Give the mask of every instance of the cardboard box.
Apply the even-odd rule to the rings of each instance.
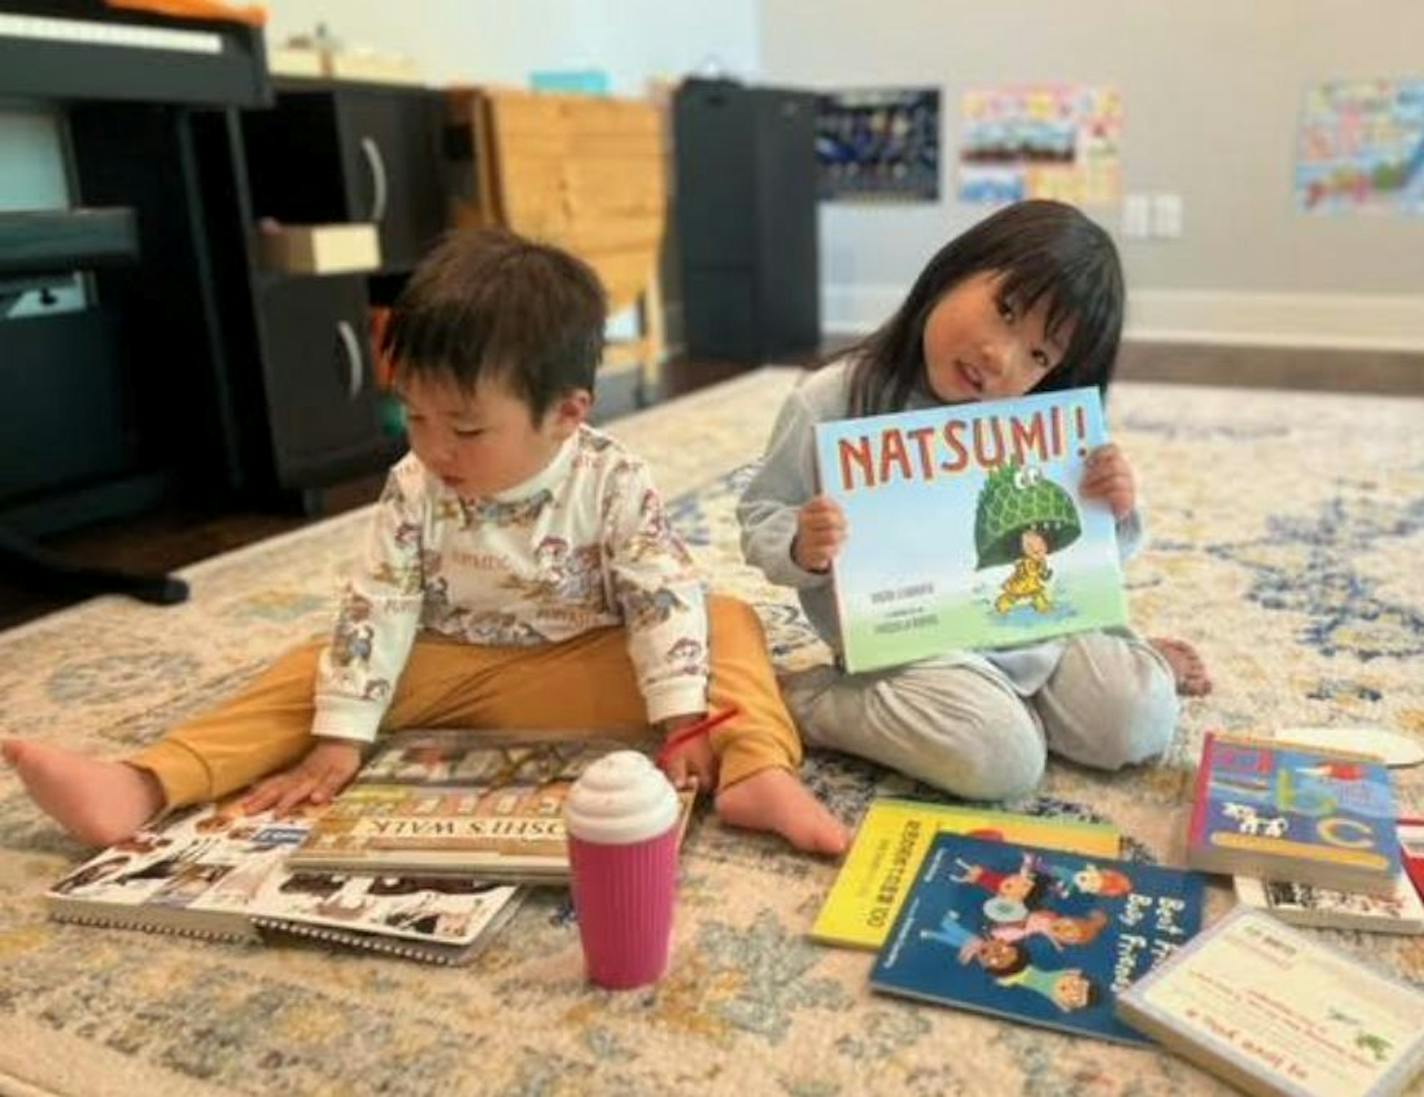
[[[369,223],[298,225],[264,225],[259,233],[261,264],[269,269],[298,274],[326,274],[378,270],[381,264],[380,246],[376,225]]]

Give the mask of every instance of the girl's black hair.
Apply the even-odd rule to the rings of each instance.
[[[598,277],[586,262],[556,247],[532,241],[501,229],[451,231],[421,262],[394,303],[381,345],[399,379],[415,377],[452,381],[466,392],[489,380],[505,383],[528,407],[536,424],[555,401],[574,390],[593,391],[595,372],[603,353],[606,297]]]
[[[1003,277],[999,292],[1021,312],[1029,312],[1041,298],[1047,300],[1046,331],[1051,336],[1067,322],[1074,328],[1061,362],[1032,389],[1036,393],[1095,384],[1105,396],[1116,362],[1124,311],[1124,281],[1118,252],[1108,233],[1073,206],[1050,200],[1029,200],[1005,207],[949,242],[930,260],[896,313],[879,329],[846,352],[855,360],[851,385],[851,414],[862,415],[901,410],[911,393],[924,386],[923,332],[929,315],[942,296],[967,277],[987,270]]]

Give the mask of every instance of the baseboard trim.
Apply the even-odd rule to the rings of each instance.
[[[1220,346],[1298,348],[1396,353],[1424,353],[1424,295],[1263,293],[1143,289],[1130,291],[1124,337],[1136,342]],[[832,335],[862,335],[874,329],[900,305],[905,287],[869,286],[825,286],[822,298],[825,333]]]
[[[1361,393],[1416,397],[1424,395],[1424,352],[1379,351],[1353,348],[1256,346],[1147,341],[1127,338],[1121,347],[1116,372],[1117,379],[1238,387]]]

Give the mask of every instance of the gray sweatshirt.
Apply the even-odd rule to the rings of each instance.
[[[784,402],[768,442],[761,467],[743,493],[738,508],[743,555],[773,583],[795,588],[803,609],[820,636],[840,655],[840,646],[831,576],[804,571],[792,560],[791,549],[800,508],[819,492],[815,458],[814,428],[817,423],[848,418],[852,359],[842,359],[810,375]],[[1001,670],[1023,696],[1040,690],[1056,666],[1063,647],[1062,639],[979,653],[946,652],[946,660],[976,661],[979,657]],[[1145,539],[1144,522],[1136,508],[1116,524],[1120,555],[1124,561],[1139,551]],[[904,411],[936,406],[930,393],[922,390],[913,394]]]

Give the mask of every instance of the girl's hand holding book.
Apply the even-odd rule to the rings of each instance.
[[[798,529],[791,546],[792,560],[805,571],[819,573],[827,571],[846,538],[848,530],[844,513],[838,503],[825,495],[818,495],[803,506],[798,514]]]
[[[1100,500],[1108,504],[1116,520],[1120,520],[1133,510],[1136,504],[1134,474],[1126,458],[1115,444],[1109,443],[1095,448],[1088,457],[1080,490],[1083,498]]]
[[[362,759],[360,744],[354,741],[330,738],[318,740],[303,759],[295,765],[262,781],[243,802],[244,810],[251,814],[271,807],[279,815],[305,802],[320,804],[328,802],[357,775]]]

